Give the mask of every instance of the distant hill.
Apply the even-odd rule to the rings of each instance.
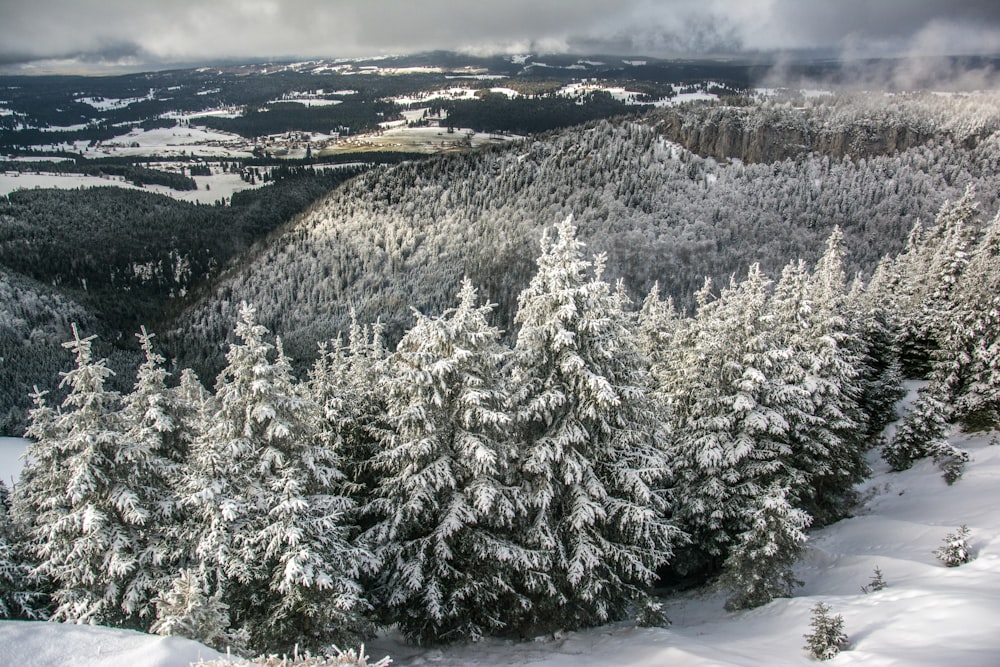
[[[282,335],[293,358],[311,358],[316,343],[345,330],[352,307],[361,321],[382,320],[392,341],[411,324],[410,308],[436,313],[449,305],[461,277],[467,274],[498,307],[499,325],[510,330],[515,298],[532,274],[540,236],[546,228],[572,213],[591,252],[607,252],[607,278],[622,277],[629,294],[639,299],[656,280],[684,308],[707,276],[724,283],[756,260],[772,275],[791,258],[815,259],[823,241],[836,225],[844,231],[851,271],[869,271],[883,254],[898,251],[914,223],[931,221],[943,201],[959,197],[969,183],[977,187],[986,208],[996,207],[1000,181],[995,165],[1000,154],[996,98],[872,97],[729,106],[709,105],[653,113],[635,120],[605,121],[527,139],[505,147],[373,171],[332,193],[300,219],[242,258],[223,275],[216,289],[182,316],[171,334],[173,352],[189,364],[215,370],[219,362],[216,343],[228,334],[241,300],[254,303],[264,324]],[[755,128],[745,147],[760,159],[753,163],[700,157],[667,139],[683,140],[704,151],[708,146],[678,133],[676,127],[712,127]],[[809,142],[790,143],[788,128],[797,125]],[[784,151],[760,150],[753,142],[781,146]],[[905,142],[888,140],[905,134],[914,138]],[[861,145],[855,139],[863,133],[872,140]]]

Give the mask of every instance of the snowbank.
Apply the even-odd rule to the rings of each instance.
[[[185,667],[200,660],[219,660],[227,657],[194,641],[177,637],[164,637],[131,631],[92,626],[39,622],[14,622],[0,622],[0,664],[15,667],[55,667],[59,666],[88,667]]]

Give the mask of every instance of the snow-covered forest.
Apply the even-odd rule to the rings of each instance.
[[[226,338],[243,300],[257,305],[260,322],[281,334],[292,357],[311,361],[318,343],[349,327],[352,308],[363,322],[381,320],[393,345],[412,324],[411,308],[438,313],[450,306],[464,276],[470,277],[485,299],[497,304],[495,324],[512,340],[517,299],[535,271],[534,258],[544,228],[572,214],[590,253],[607,253],[606,271],[611,281],[623,278],[630,298],[641,299],[655,283],[688,315],[706,275],[724,287],[734,273],[741,278],[753,262],[776,279],[788,260],[817,261],[835,225],[842,229],[847,275],[861,270],[869,277],[883,254],[900,252],[909,230],[917,223],[930,224],[944,200],[957,200],[971,183],[984,210],[996,210],[1000,188],[1000,116],[996,96],[942,97],[916,94],[895,96],[768,100],[748,106],[702,105],[570,129],[479,152],[375,170],[337,190],[226,271],[211,295],[195,303],[162,337],[171,355],[211,376],[222,366],[220,342]],[[734,146],[746,143],[752,162],[740,160],[742,150],[718,160],[686,150],[676,140],[715,156],[722,144],[705,140],[711,127],[732,129]],[[771,155],[771,145],[785,146],[783,153]],[[703,128],[703,135],[692,136],[690,127]]]
[[[730,610],[753,608],[792,594],[807,531],[847,516],[870,469],[865,453],[874,446],[896,471],[930,458],[948,484],[959,483],[969,455],[944,438],[949,422],[971,431],[996,428],[1000,406],[1000,219],[978,205],[982,195],[970,188],[939,208],[932,224],[914,224],[903,247],[872,263],[870,278],[852,278],[846,232],[832,225],[814,261],[766,256],[727,281],[704,280],[689,309],[676,307],[669,288],[653,283],[643,298],[633,300],[625,282],[605,279],[613,260],[583,243],[574,217],[561,215],[545,226],[528,283],[516,294],[509,333],[497,329],[497,313],[467,277],[456,285],[447,308],[417,312],[396,345],[388,345],[383,327],[357,312],[343,337],[324,341],[307,372],[297,372],[281,338],[263,325],[261,311],[282,302],[265,288],[239,306],[223,367],[210,393],[192,370],[173,369],[144,328],[138,338],[145,356],[130,392],[109,390],[110,369],[77,325],[66,345],[76,362],[60,376],[66,399],[53,401],[37,391],[27,434],[32,439],[21,481],[4,500],[0,571],[0,608],[6,616],[88,622],[190,637],[211,646],[255,653],[357,643],[377,627],[396,626],[412,643],[435,644],[490,637],[525,638],[632,618],[640,625],[664,624],[663,598],[652,594],[653,582],[717,582]],[[910,414],[887,443],[879,438],[902,394],[903,374],[929,378]],[[639,133],[641,126],[594,127],[590,135]],[[964,538],[957,536],[947,558],[960,558]],[[272,276],[286,270],[273,259],[261,263]],[[698,178],[706,193],[713,179]]]

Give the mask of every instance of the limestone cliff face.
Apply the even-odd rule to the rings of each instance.
[[[933,129],[926,123],[892,115],[817,118],[815,113],[808,113],[793,107],[771,108],[728,106],[721,105],[672,109],[663,112],[659,128],[664,137],[699,155],[723,160],[737,158],[749,163],[769,163],[810,153],[816,153],[839,158],[846,155],[857,158],[892,154],[924,143],[931,139],[950,139],[971,148],[980,138],[977,132],[958,137],[950,130]]]

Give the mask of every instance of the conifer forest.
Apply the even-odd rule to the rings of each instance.
[[[324,171],[309,163],[265,172],[269,185],[216,204],[180,202],[155,193],[109,188],[81,191],[23,190],[0,199],[0,414],[6,434],[29,439],[21,480],[0,498],[0,618],[50,619],[184,635],[222,651],[255,654],[356,645],[381,628],[396,627],[412,644],[435,645],[497,637],[517,640],[631,619],[646,627],[667,624],[664,604],[673,591],[710,583],[726,591],[726,609],[747,610],[796,593],[795,571],[810,531],[852,515],[874,450],[896,471],[930,459],[949,485],[960,479],[970,456],[943,436],[952,424],[972,433],[1000,425],[1000,107],[996,95],[760,95],[744,94],[639,111],[632,107],[472,150]],[[923,379],[914,408],[887,439],[905,379]]]

